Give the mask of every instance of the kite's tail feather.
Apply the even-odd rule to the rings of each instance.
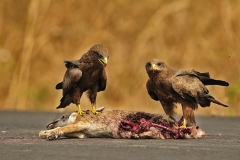
[[[64,108],[72,103],[72,97],[68,95],[66,95],[62,97],[60,105],[57,107],[57,109],[62,108]]]
[[[221,80],[217,80],[209,78],[204,78],[202,81],[204,85],[216,85],[225,86],[229,86],[229,83],[225,81]]]
[[[194,71],[198,76],[200,80],[201,80],[204,85],[216,85],[225,86],[229,86],[229,83],[225,81],[221,80],[218,80],[210,78],[210,76],[209,72],[199,72],[194,70]]]
[[[226,107],[228,107],[228,106],[218,101],[212,97],[208,97],[207,99],[212,102],[219,105]]]

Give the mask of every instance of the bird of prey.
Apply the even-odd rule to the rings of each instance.
[[[150,96],[153,100],[160,101],[161,104],[167,116],[167,120],[171,119],[175,121],[174,115],[175,115],[174,109],[176,108],[176,103],[180,103],[182,107],[183,115],[184,120],[183,121],[182,128],[185,128],[187,123],[189,124],[196,125],[194,114],[194,110],[198,108],[198,103],[202,107],[209,107],[211,102],[221,105],[225,107],[229,107],[227,105],[223,104],[215,99],[212,95],[210,95],[208,90],[204,85],[217,85],[226,86],[230,85],[226,82],[221,80],[217,80],[210,78],[209,72],[201,73],[194,70],[173,69],[169,67],[163,62],[158,59],[152,59],[146,63],[145,67],[149,78],[146,84],[147,91]]]
[[[78,60],[65,60],[65,65],[67,69],[63,78],[63,81],[56,85],[56,89],[63,89],[63,96],[60,101],[60,105],[56,108],[64,108],[73,102],[78,108],[78,112],[81,116],[84,113],[80,106],[80,99],[83,93],[86,91],[92,105],[92,110],[91,110],[94,114],[98,113],[96,110],[96,102],[97,92],[104,91],[106,87],[107,79],[105,71],[105,67],[107,66],[107,62],[109,55],[107,48],[103,44],[98,44],[91,47],[88,52],[82,55],[82,57]]]

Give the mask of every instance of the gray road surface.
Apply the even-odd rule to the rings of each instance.
[[[157,159],[170,160],[182,160],[207,159],[212,160],[219,159],[223,160],[225,159],[229,160],[240,159],[240,118],[208,117],[197,117],[197,122],[201,129],[208,135],[201,139],[181,140],[137,140],[115,139],[64,139],[53,141],[47,141],[38,137],[39,130],[44,130],[47,123],[54,119],[57,113],[36,112],[6,112],[0,111],[0,160],[7,160],[16,159],[21,160],[32,159],[36,160],[41,159],[48,160],[52,160],[56,159],[61,160],[69,160],[73,159],[84,160],[92,160],[96,159],[101,160],[124,160],[128,159],[135,160],[144,160],[148,159],[153,160]]]

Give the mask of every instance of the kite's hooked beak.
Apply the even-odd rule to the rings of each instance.
[[[153,73],[155,73],[153,72],[157,69],[155,63],[154,65],[153,63],[151,68]]]
[[[105,56],[103,59],[99,59],[99,60],[105,68],[107,65],[107,60],[108,60]]]

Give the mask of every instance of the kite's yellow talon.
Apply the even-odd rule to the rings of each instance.
[[[182,128],[186,128],[187,127],[186,124],[186,119],[184,117],[183,121],[183,125],[179,127]]]
[[[98,112],[93,110],[91,112],[94,114],[98,114],[102,112]]]
[[[86,113],[83,111],[79,111],[79,109],[77,113],[80,115],[82,115]]]
[[[96,111],[96,107],[94,103],[92,104],[92,108],[91,112],[94,114],[98,114],[101,113]]]
[[[83,112],[80,106],[80,104],[77,105],[78,109],[78,112],[76,112],[80,115],[81,115],[85,114],[84,110]]]

